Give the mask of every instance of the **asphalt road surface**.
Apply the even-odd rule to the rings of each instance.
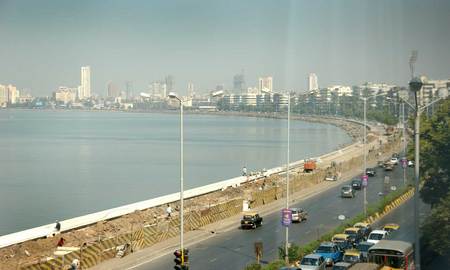
[[[270,261],[278,258],[278,247],[283,245],[285,237],[285,230],[280,221],[281,213],[274,213],[263,217],[263,226],[253,230],[241,230],[238,223],[235,229],[222,233],[218,233],[213,237],[192,246],[186,243],[189,247],[190,253],[189,259],[190,269],[201,270],[219,269],[228,270],[234,270],[243,269],[246,265],[255,261],[254,248],[254,243],[258,241],[263,242],[263,256],[262,261]],[[308,211],[309,217],[307,221],[299,224],[292,224],[289,228],[289,241],[298,244],[305,244],[339,225],[341,221],[337,217],[341,215],[351,218],[363,211],[363,192],[358,190],[354,199],[345,199],[340,197],[340,189],[343,184],[293,205],[291,207],[302,207]],[[403,186],[403,170],[399,164],[392,172],[386,172],[381,168],[376,168],[377,176],[369,178],[369,186],[367,190],[367,198],[370,205],[383,198],[380,192],[389,192],[391,186]],[[144,264],[128,269],[145,270],[173,269],[173,255],[169,254]],[[405,220],[409,220],[414,211],[401,211],[402,215],[392,215],[386,216],[392,218],[391,222],[401,223]],[[413,225],[404,225],[397,235],[402,236],[401,232],[405,231],[405,238],[410,235]],[[408,180],[413,176],[413,168],[407,168]],[[385,184],[385,176],[389,176],[389,184]],[[412,233],[410,241],[414,238]]]

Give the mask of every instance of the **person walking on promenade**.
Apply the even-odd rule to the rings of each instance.
[[[166,210],[167,218],[170,218],[172,213],[172,209],[170,205],[168,203],[167,206]]]
[[[56,232],[60,232],[61,228],[61,225],[59,221],[57,219],[55,227]]]
[[[247,169],[245,165],[242,170],[242,176],[247,176]]]

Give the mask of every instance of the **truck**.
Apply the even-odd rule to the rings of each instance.
[[[315,160],[305,160],[304,165],[304,172],[311,172],[315,170],[317,166]]]

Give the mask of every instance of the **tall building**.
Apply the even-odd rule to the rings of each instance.
[[[235,94],[240,94],[245,91],[245,78],[243,73],[239,74],[234,75],[233,80],[233,89]]]
[[[167,92],[173,92],[174,90],[174,77],[171,75],[169,75],[165,77],[165,83],[167,90]]]
[[[167,86],[165,82],[157,81],[151,83],[150,87],[151,92],[150,92],[153,97],[161,98],[164,99],[167,97],[168,93]]]
[[[88,66],[84,66],[86,67],[81,67],[81,91],[79,91],[78,95],[80,96],[77,98],[81,99],[79,100],[89,98],[91,97],[91,91],[90,72],[90,67]]]
[[[310,73],[309,75],[308,90],[311,91],[319,89],[318,83],[318,79],[316,74],[314,73]]]
[[[126,97],[127,99],[131,99],[133,96],[133,82],[131,81],[126,81],[125,83],[126,93]]]
[[[187,93],[188,97],[193,97],[195,95],[194,88],[194,84],[191,82],[189,82],[188,85]]]
[[[266,77],[260,77],[259,80],[258,89],[260,93],[265,92],[265,93],[269,93],[273,92],[273,78],[270,76]]]
[[[0,85],[0,107],[6,106],[6,104],[8,101],[8,96],[6,86],[2,85]]]
[[[113,82],[109,82],[107,88],[107,96],[111,98],[115,98],[120,96],[120,91],[118,87]]]

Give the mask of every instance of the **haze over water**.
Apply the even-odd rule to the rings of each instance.
[[[156,197],[179,191],[179,113],[167,114],[105,112],[0,110],[0,229],[1,235],[73,217]],[[286,162],[286,120],[239,117],[199,115],[185,115],[185,181],[186,189],[239,176],[244,165],[251,171],[278,166]],[[335,150],[339,145],[351,142],[351,138],[342,130],[331,125],[291,121],[291,161],[319,155]]]

